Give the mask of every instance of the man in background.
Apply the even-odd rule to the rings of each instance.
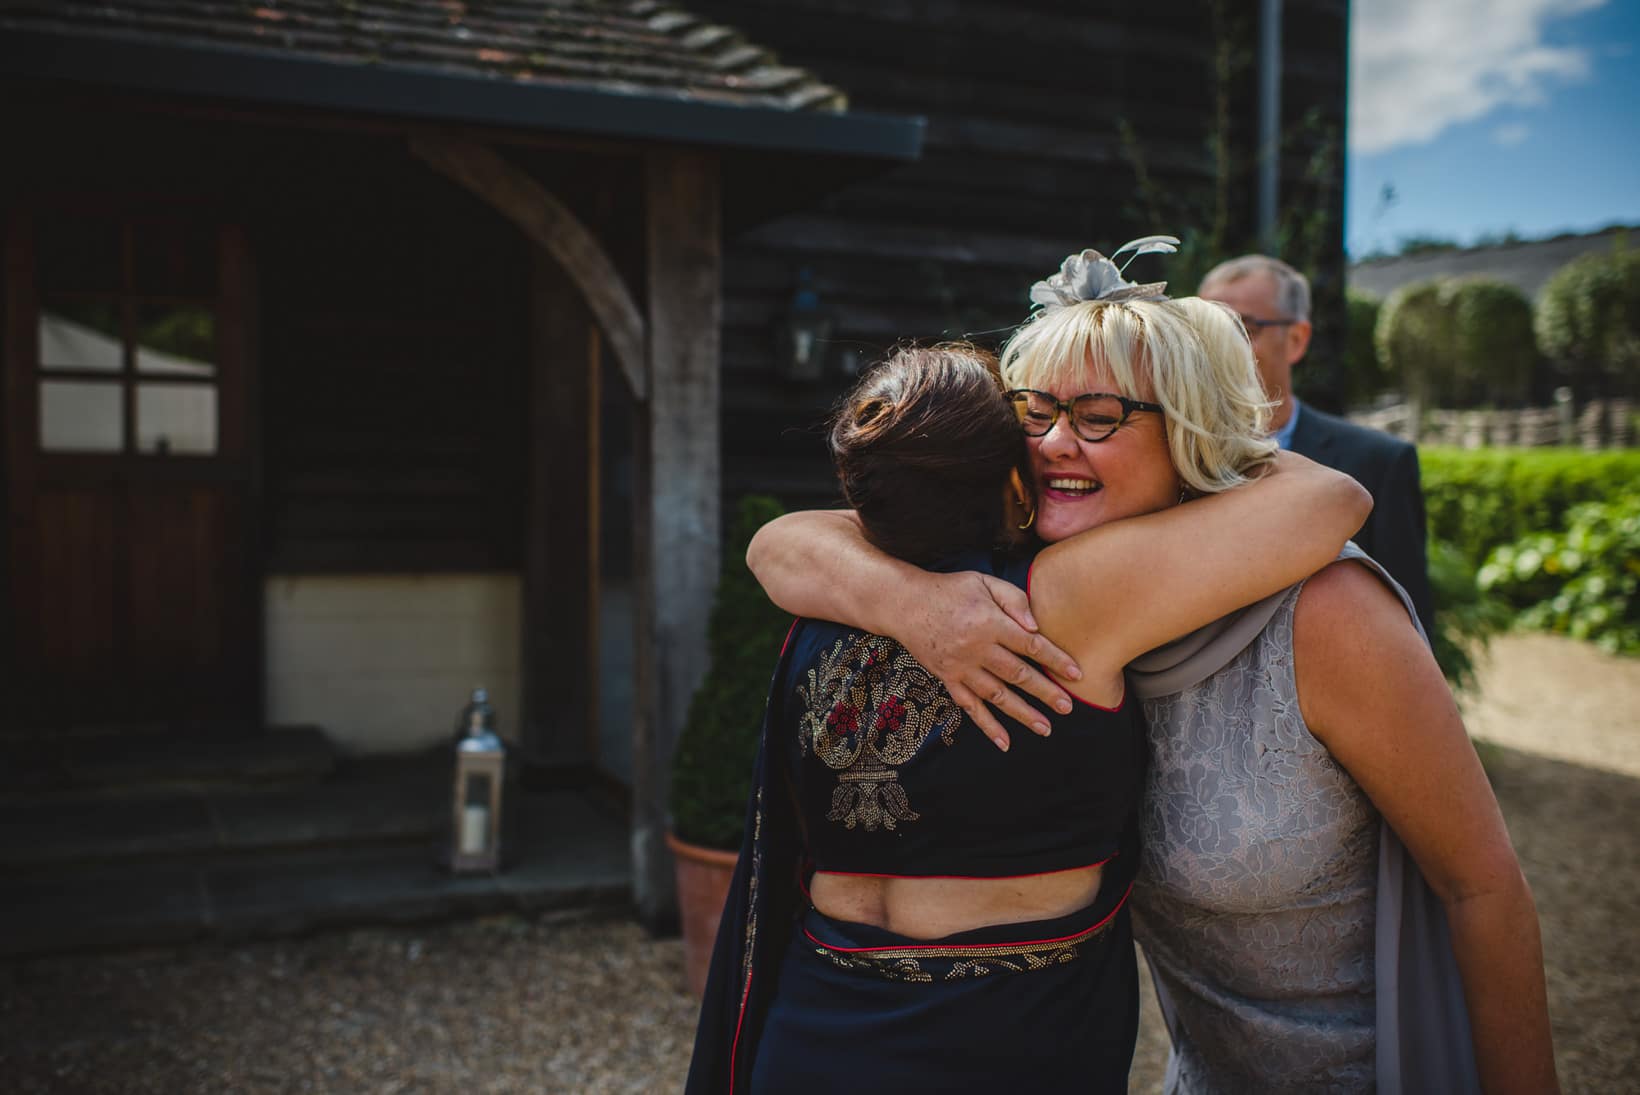
[[[1416,449],[1412,444],[1301,404],[1292,391],[1292,370],[1306,355],[1312,333],[1309,284],[1305,276],[1281,260],[1249,254],[1220,264],[1207,273],[1198,291],[1201,297],[1225,303],[1239,314],[1250,336],[1265,393],[1274,404],[1271,427],[1281,448],[1288,449],[1352,476],[1371,492],[1375,505],[1368,522],[1353,539],[1407,590],[1426,633],[1433,628],[1433,608],[1426,561],[1426,522]]]

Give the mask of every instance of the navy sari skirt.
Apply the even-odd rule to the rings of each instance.
[[[1106,865],[1099,899],[1089,909],[1055,920],[989,927],[934,940],[913,940],[872,926],[832,921],[807,906],[802,883],[805,855],[800,825],[771,744],[773,728],[780,725],[778,695],[771,685],[739,859],[722,919],[708,978],[685,1095],[913,1095],[917,1093],[1125,1093],[1138,1024],[1137,969],[1126,899],[1139,858],[1130,828],[1121,855]],[[784,651],[774,679],[777,685],[789,651]]]
[[[904,1095],[909,1092],[1125,1092],[1137,1030],[1137,973],[1125,892],[1068,917],[968,931],[937,940],[913,940],[873,926],[831,920],[810,907],[786,946],[775,992],[751,1057],[750,1090],[757,1095]]]

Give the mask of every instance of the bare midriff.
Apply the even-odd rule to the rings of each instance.
[[[820,913],[832,919],[873,925],[914,939],[933,939],[976,928],[1062,917],[1092,905],[1098,893],[1103,866],[1094,866],[1020,877],[1002,878],[895,877],[817,872],[810,881],[810,898]]]

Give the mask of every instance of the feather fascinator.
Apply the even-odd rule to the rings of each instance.
[[[1057,273],[1031,286],[1030,300],[1046,312],[1088,301],[1120,302],[1166,300],[1166,282],[1136,284],[1123,278],[1127,262],[1119,268],[1112,259],[1130,251],[1128,262],[1142,254],[1175,252],[1180,241],[1169,235],[1151,235],[1131,241],[1116,250],[1110,259],[1091,249],[1068,256]]]

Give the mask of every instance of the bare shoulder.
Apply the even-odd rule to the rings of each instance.
[[[1304,583],[1295,611],[1293,645],[1300,704],[1307,722],[1318,733],[1348,713],[1362,713],[1385,702],[1412,682],[1439,682],[1439,672],[1401,601],[1377,575],[1357,561],[1334,562]]]
[[[1305,581],[1299,595],[1295,611],[1295,645],[1308,647],[1349,640],[1353,636],[1365,635],[1385,629],[1392,631],[1409,630],[1417,637],[1405,608],[1389,587],[1364,564],[1351,560],[1339,560],[1330,564]]]

